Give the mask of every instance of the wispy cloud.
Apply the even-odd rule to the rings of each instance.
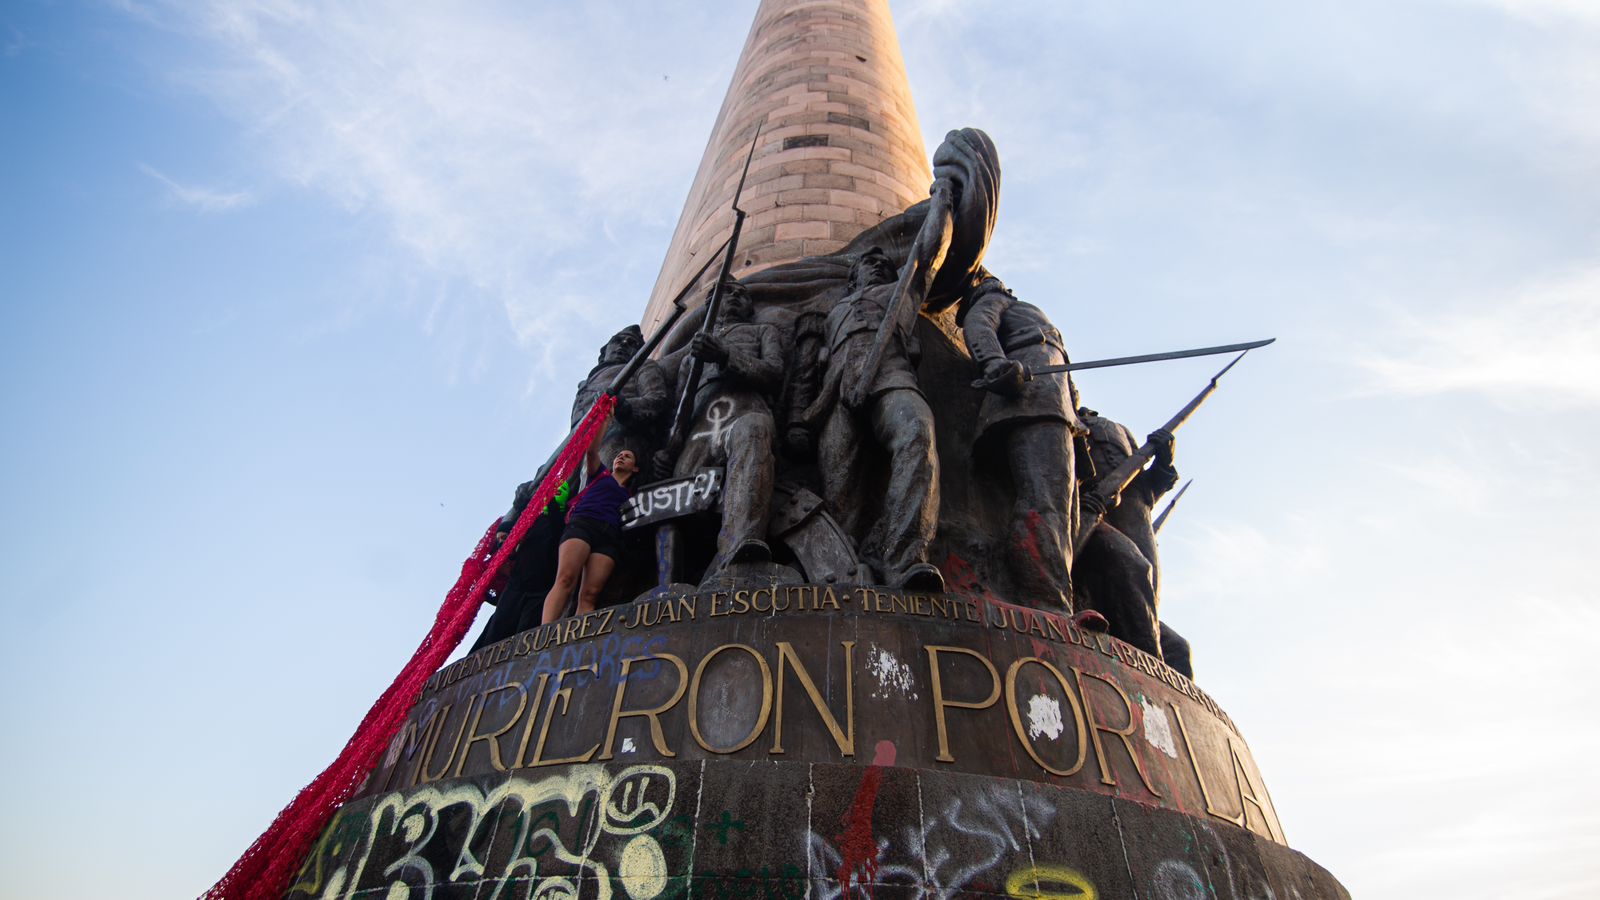
[[[183,206],[205,213],[222,212],[249,206],[255,202],[255,196],[249,191],[221,191],[199,186],[187,185],[178,182],[149,165],[140,162],[139,167],[143,173],[159,182],[167,188],[169,198]]]
[[[572,7],[499,4],[444,10],[403,3],[360,5],[264,0],[252,2],[160,3],[163,25],[193,40],[194,53],[174,74],[243,125],[267,172],[381,222],[400,247],[383,252],[453,286],[449,302],[476,297],[498,302],[524,341],[533,341],[562,314],[591,313],[619,321],[636,316],[644,297],[593,290],[578,304],[565,291],[549,291],[551,264],[569,253],[603,251],[612,219],[640,228],[670,229],[727,76],[674,77],[672,53],[688,56],[698,13],[662,17],[661,28],[626,27],[605,3]],[[619,259],[588,259],[590,272],[637,265],[639,280],[652,278],[659,260],[645,248],[612,246]],[[704,121],[685,127],[685,111],[704,111]]]
[[[1539,284],[1460,310],[1425,316],[1396,309],[1378,332],[1387,335],[1383,347],[1356,361],[1369,377],[1364,390],[1373,393],[1421,395],[1463,391],[1481,393],[1504,405],[1590,407],[1600,404],[1600,266],[1556,281]]]

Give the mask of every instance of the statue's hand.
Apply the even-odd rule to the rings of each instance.
[[[865,403],[870,387],[868,380],[857,375],[853,376],[847,375],[840,387],[840,398],[848,409],[858,409]]]
[[[1006,358],[996,358],[985,364],[983,377],[976,382],[974,386],[1005,396],[1014,397],[1020,394],[1028,377],[1027,369],[1019,362]]]
[[[1157,429],[1148,436],[1149,442],[1154,445],[1156,462],[1162,466],[1171,467],[1174,461],[1175,447],[1175,436],[1170,432],[1164,429]]]
[[[695,357],[707,362],[720,365],[727,362],[730,353],[720,339],[713,335],[701,333],[694,336],[691,342],[691,352]]]
[[[1116,497],[1108,500],[1092,490],[1080,494],[1080,503],[1081,511],[1085,517],[1103,517],[1110,509],[1116,505]]]
[[[792,456],[801,459],[810,458],[814,452],[814,443],[811,431],[803,426],[793,425],[788,428],[785,437],[785,445]]]
[[[663,480],[672,477],[675,461],[675,455],[670,449],[662,449],[653,453],[651,461],[653,480]]]

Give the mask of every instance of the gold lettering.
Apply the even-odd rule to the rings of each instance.
[[[614,757],[613,747],[619,721],[623,718],[635,716],[647,718],[653,743],[658,753],[666,757],[674,757],[675,753],[667,746],[658,716],[667,711],[682,698],[688,687],[689,675],[686,664],[677,656],[667,652],[643,656],[625,658],[622,663],[603,751],[599,759],[606,760]],[[669,660],[678,671],[678,685],[672,696],[666,703],[650,709],[622,711],[628,675],[633,663],[652,659]]]
[[[589,672],[598,677],[598,664],[592,663],[588,665],[562,669],[556,675],[554,681],[556,689],[551,696],[551,702],[541,727],[533,758],[529,763],[529,767],[536,767],[562,764],[587,762],[599,748],[598,743],[583,754],[577,756],[552,760],[543,760],[543,753],[550,725],[556,716],[556,701],[560,701],[562,705],[560,715],[564,718],[569,711],[572,688],[561,688],[562,680],[569,674],[582,671]]]
[[[1041,616],[1036,613],[1027,613],[1028,624],[1027,633],[1030,634],[1036,633],[1046,639],[1050,638],[1041,621]]]
[[[992,663],[984,656],[976,651],[965,648],[950,646],[926,645],[925,649],[929,659],[935,718],[939,749],[936,761],[954,762],[954,757],[950,754],[945,711],[946,707],[980,710],[987,708],[998,701],[1001,691],[1001,683],[999,675]],[[944,695],[938,655],[942,652],[971,656],[982,663],[991,678],[992,688],[985,700],[977,702],[947,700]]]
[[[498,772],[506,770],[501,758],[499,743],[498,739],[514,726],[527,704],[527,692],[521,683],[512,682],[486,691],[468,730],[468,737],[456,766],[455,774],[459,777],[475,742],[484,741],[488,743],[491,764]],[[477,730],[489,698],[495,694],[506,690],[516,690],[520,694],[516,711],[499,729],[481,736]]]
[[[754,611],[760,613],[769,613],[773,612],[775,603],[775,589],[771,588],[756,589],[751,593],[750,600],[751,606]],[[761,603],[761,599],[764,594],[767,598],[767,602],[764,609]]]
[[[427,771],[436,750],[439,736],[441,735],[451,707],[446,705],[440,715],[440,725],[429,743],[419,764],[419,782],[425,784],[443,777],[448,773],[450,760],[454,757],[466,728],[467,721],[471,713],[473,704],[479,697],[473,696],[468,699],[468,707],[464,711],[460,726],[447,756],[445,765],[436,775]]]
[[[829,585],[824,588],[824,592],[818,608],[825,607],[830,607],[836,611],[842,608],[839,600],[832,586]]]
[[[1180,709],[1174,702],[1171,706],[1184,741],[1191,767],[1200,789],[1207,813],[1215,817],[1242,827],[1244,826],[1245,818],[1243,811],[1236,817],[1226,815],[1218,810],[1214,804],[1197,761],[1193,741],[1187,729]]]
[[[645,610],[652,608],[655,604],[651,602],[636,603],[632,609],[633,619],[627,619],[625,615],[622,627],[628,629],[633,629],[641,626]]]
[[[715,591],[710,594],[711,609],[710,616],[715,617],[729,614],[728,610],[723,609],[719,612],[719,598],[725,600],[727,596],[727,592]]]
[[[911,596],[912,606],[912,611],[919,616],[929,616],[929,596],[919,594]]]
[[[1005,678],[1005,692],[1008,714],[1015,732],[1024,749],[1037,764],[1051,774],[1063,777],[1071,776],[1080,771],[1086,761],[1088,746],[1083,710],[1062,672],[1046,660],[1036,657],[1027,657],[1016,660],[1008,669]],[[1035,663],[1045,668],[1057,679],[1072,709],[1076,733],[1077,758],[1070,769],[1063,770],[1054,768],[1043,760],[1033,747],[1021,721],[1016,695],[1016,679],[1022,667],[1030,663]]]
[[[1042,616],[1044,622],[1051,633],[1047,637],[1059,643],[1064,643],[1066,639],[1063,634],[1059,621],[1056,616]]]
[[[1092,703],[1083,683],[1084,673],[1076,667],[1071,667],[1077,679],[1078,688],[1083,700],[1085,715],[1090,727],[1090,734],[1103,784],[1110,785],[1117,784],[1109,766],[1099,736],[1101,732],[1118,735],[1145,787],[1153,796],[1162,797],[1150,783],[1137,753],[1129,737],[1137,727],[1134,718],[1129,698],[1118,685],[1108,679],[1090,673],[1089,677],[1101,682],[1112,688],[1122,701],[1127,718],[1127,725],[1120,729],[1114,729],[1098,721]]]
[[[677,622],[680,616],[691,621],[695,620],[697,597],[680,597],[669,608],[673,609],[672,621]]]
[[[565,621],[563,632],[558,644],[566,644],[573,640],[580,625],[580,621],[576,618]]]
[[[540,673],[538,687],[532,693],[533,704],[528,713],[528,718],[514,760],[513,768],[521,768],[532,732],[536,720],[542,703],[545,688],[549,677],[549,672]]]
[[[773,698],[773,687],[770,667],[760,653],[751,646],[740,643],[731,643],[716,647],[701,660],[694,671],[689,690],[689,722],[692,736],[701,747],[710,752],[721,754],[733,753],[746,747],[755,741],[765,726],[771,713]],[[721,652],[730,649],[738,649],[750,654],[755,660],[760,670],[762,682],[762,705],[756,723],[745,738],[733,746],[726,748],[713,747],[704,737],[698,725],[699,693],[703,673],[710,662]]]
[[[791,665],[804,690],[821,717],[843,756],[854,756],[853,673],[853,641],[843,641],[845,656],[846,729],[842,731],[806,669],[799,659],[790,642],[779,642],[777,646],[779,651],[776,684],[775,738],[771,754],[783,754],[782,739],[784,701],[785,667]]]
[[[1275,841],[1283,842],[1282,833],[1275,827],[1275,816],[1269,812],[1270,798],[1264,804],[1257,794],[1252,780],[1240,756],[1233,740],[1229,738],[1227,742],[1236,786],[1240,797],[1241,817],[1246,820],[1245,827],[1249,828],[1247,804],[1254,807],[1259,815],[1266,830],[1266,836]]]

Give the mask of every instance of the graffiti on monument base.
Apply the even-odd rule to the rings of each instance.
[[[469,783],[384,794],[363,814],[342,816],[329,826],[289,892],[291,897],[344,900],[361,891],[384,891],[385,900],[423,900],[442,885],[493,882],[487,900],[516,897],[543,900],[587,896],[623,896],[637,900],[665,896],[674,885],[666,860],[666,850],[686,839],[688,824],[672,820],[678,782],[673,771],[665,767],[642,765],[612,771],[600,766],[574,766],[538,779],[514,777],[484,791]]]

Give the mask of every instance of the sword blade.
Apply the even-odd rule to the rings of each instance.
[[[1176,359],[1196,357],[1249,350],[1265,346],[1275,342],[1275,337],[1263,340],[1233,344],[1133,356],[1095,360],[1034,368],[1030,370],[1034,376],[1098,368],[1120,366]]]

